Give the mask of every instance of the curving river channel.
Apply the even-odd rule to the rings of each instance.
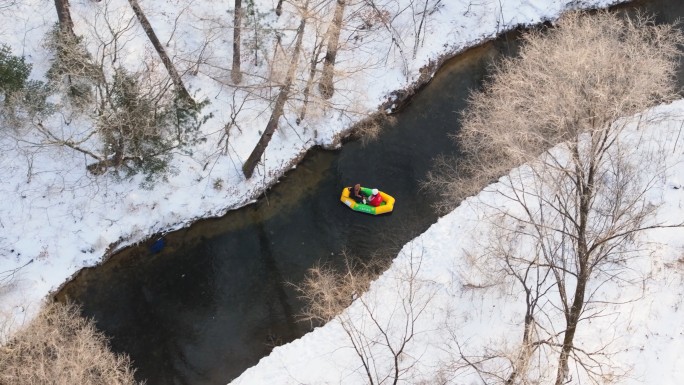
[[[312,150],[300,164],[254,204],[229,213],[222,218],[205,220],[165,236],[166,246],[159,254],[150,252],[151,242],[124,250],[100,266],[82,271],[55,296],[60,301],[70,300],[81,304],[84,315],[95,319],[98,328],[110,336],[113,351],[129,353],[137,370],[136,377],[150,384],[225,384],[269,353],[273,346],[291,341],[309,332],[309,324],[297,322],[297,313],[301,306],[292,287],[284,282],[298,282],[307,269],[319,261],[336,261],[343,250],[358,256],[383,255],[393,257],[401,246],[428,228],[438,218],[431,208],[434,197],[421,191],[419,183],[430,169],[434,157],[440,154],[454,155],[457,150],[448,135],[459,128],[458,113],[465,107],[469,90],[480,86],[492,59],[513,49],[514,33],[497,40],[469,50],[446,63],[427,86],[396,117],[396,124],[385,128],[380,140],[363,146],[358,142],[347,143],[338,151]],[[393,195],[397,201],[394,213],[386,216],[374,217],[353,212],[338,201],[341,188],[358,182],[367,186],[376,186]],[[660,21],[671,21],[684,14],[684,5],[678,0],[638,1],[627,8],[643,7],[660,15]]]

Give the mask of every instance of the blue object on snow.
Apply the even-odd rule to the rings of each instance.
[[[165,242],[164,238],[160,238],[157,240],[151,245],[150,250],[153,254],[155,254],[161,251],[165,246]]]

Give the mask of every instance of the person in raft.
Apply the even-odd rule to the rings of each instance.
[[[350,194],[350,198],[351,198],[357,202],[361,202],[365,204],[366,202],[366,198],[361,192],[361,188],[360,184],[357,184],[352,187],[349,187]]]
[[[370,196],[368,204],[375,207],[380,206],[382,202],[382,198],[379,194],[379,190],[375,187],[372,191],[372,195]]]

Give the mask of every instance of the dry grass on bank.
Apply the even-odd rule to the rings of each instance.
[[[136,384],[130,364],[130,360],[127,356],[117,355],[109,350],[106,337],[100,332],[96,330],[93,321],[82,318],[77,306],[54,303],[47,305],[31,323],[17,333],[12,340],[0,348],[0,384],[9,385],[36,385],[40,384],[63,385],[113,385]]]

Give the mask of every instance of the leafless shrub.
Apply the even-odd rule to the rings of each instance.
[[[12,340],[0,348],[0,383],[11,385],[51,384],[64,385],[136,384],[128,357],[112,353],[108,348],[106,337],[95,329],[93,322],[80,317],[78,307],[71,305],[48,304],[35,319],[25,328],[17,333]]]
[[[314,322],[339,322],[362,366],[358,369],[370,384],[396,384],[411,372],[418,361],[417,357],[411,353],[410,344],[419,332],[419,321],[435,294],[433,290],[424,288],[424,282],[418,278],[422,262],[422,253],[415,255],[409,251],[407,255],[402,255],[397,259],[403,259],[392,270],[391,276],[384,277],[395,284],[396,297],[380,299],[366,293],[371,283],[384,269],[386,263],[380,262],[363,263],[344,254],[344,267],[341,271],[328,266],[311,268],[304,282],[296,288],[307,303],[303,313],[303,318]]]
[[[366,292],[370,283],[386,268],[388,264],[375,261],[365,262],[349,256],[346,252],[342,254],[345,268],[341,270],[331,264],[319,264],[307,270],[307,274],[301,283],[295,286],[301,298],[306,304],[302,311],[302,319],[318,325],[327,323],[338,315],[351,304],[354,299]]]
[[[360,137],[363,143],[366,144],[377,139],[382,131],[382,128],[387,125],[393,125],[396,121],[395,117],[383,112],[377,112],[363,119],[354,126],[354,131],[356,135]]]

